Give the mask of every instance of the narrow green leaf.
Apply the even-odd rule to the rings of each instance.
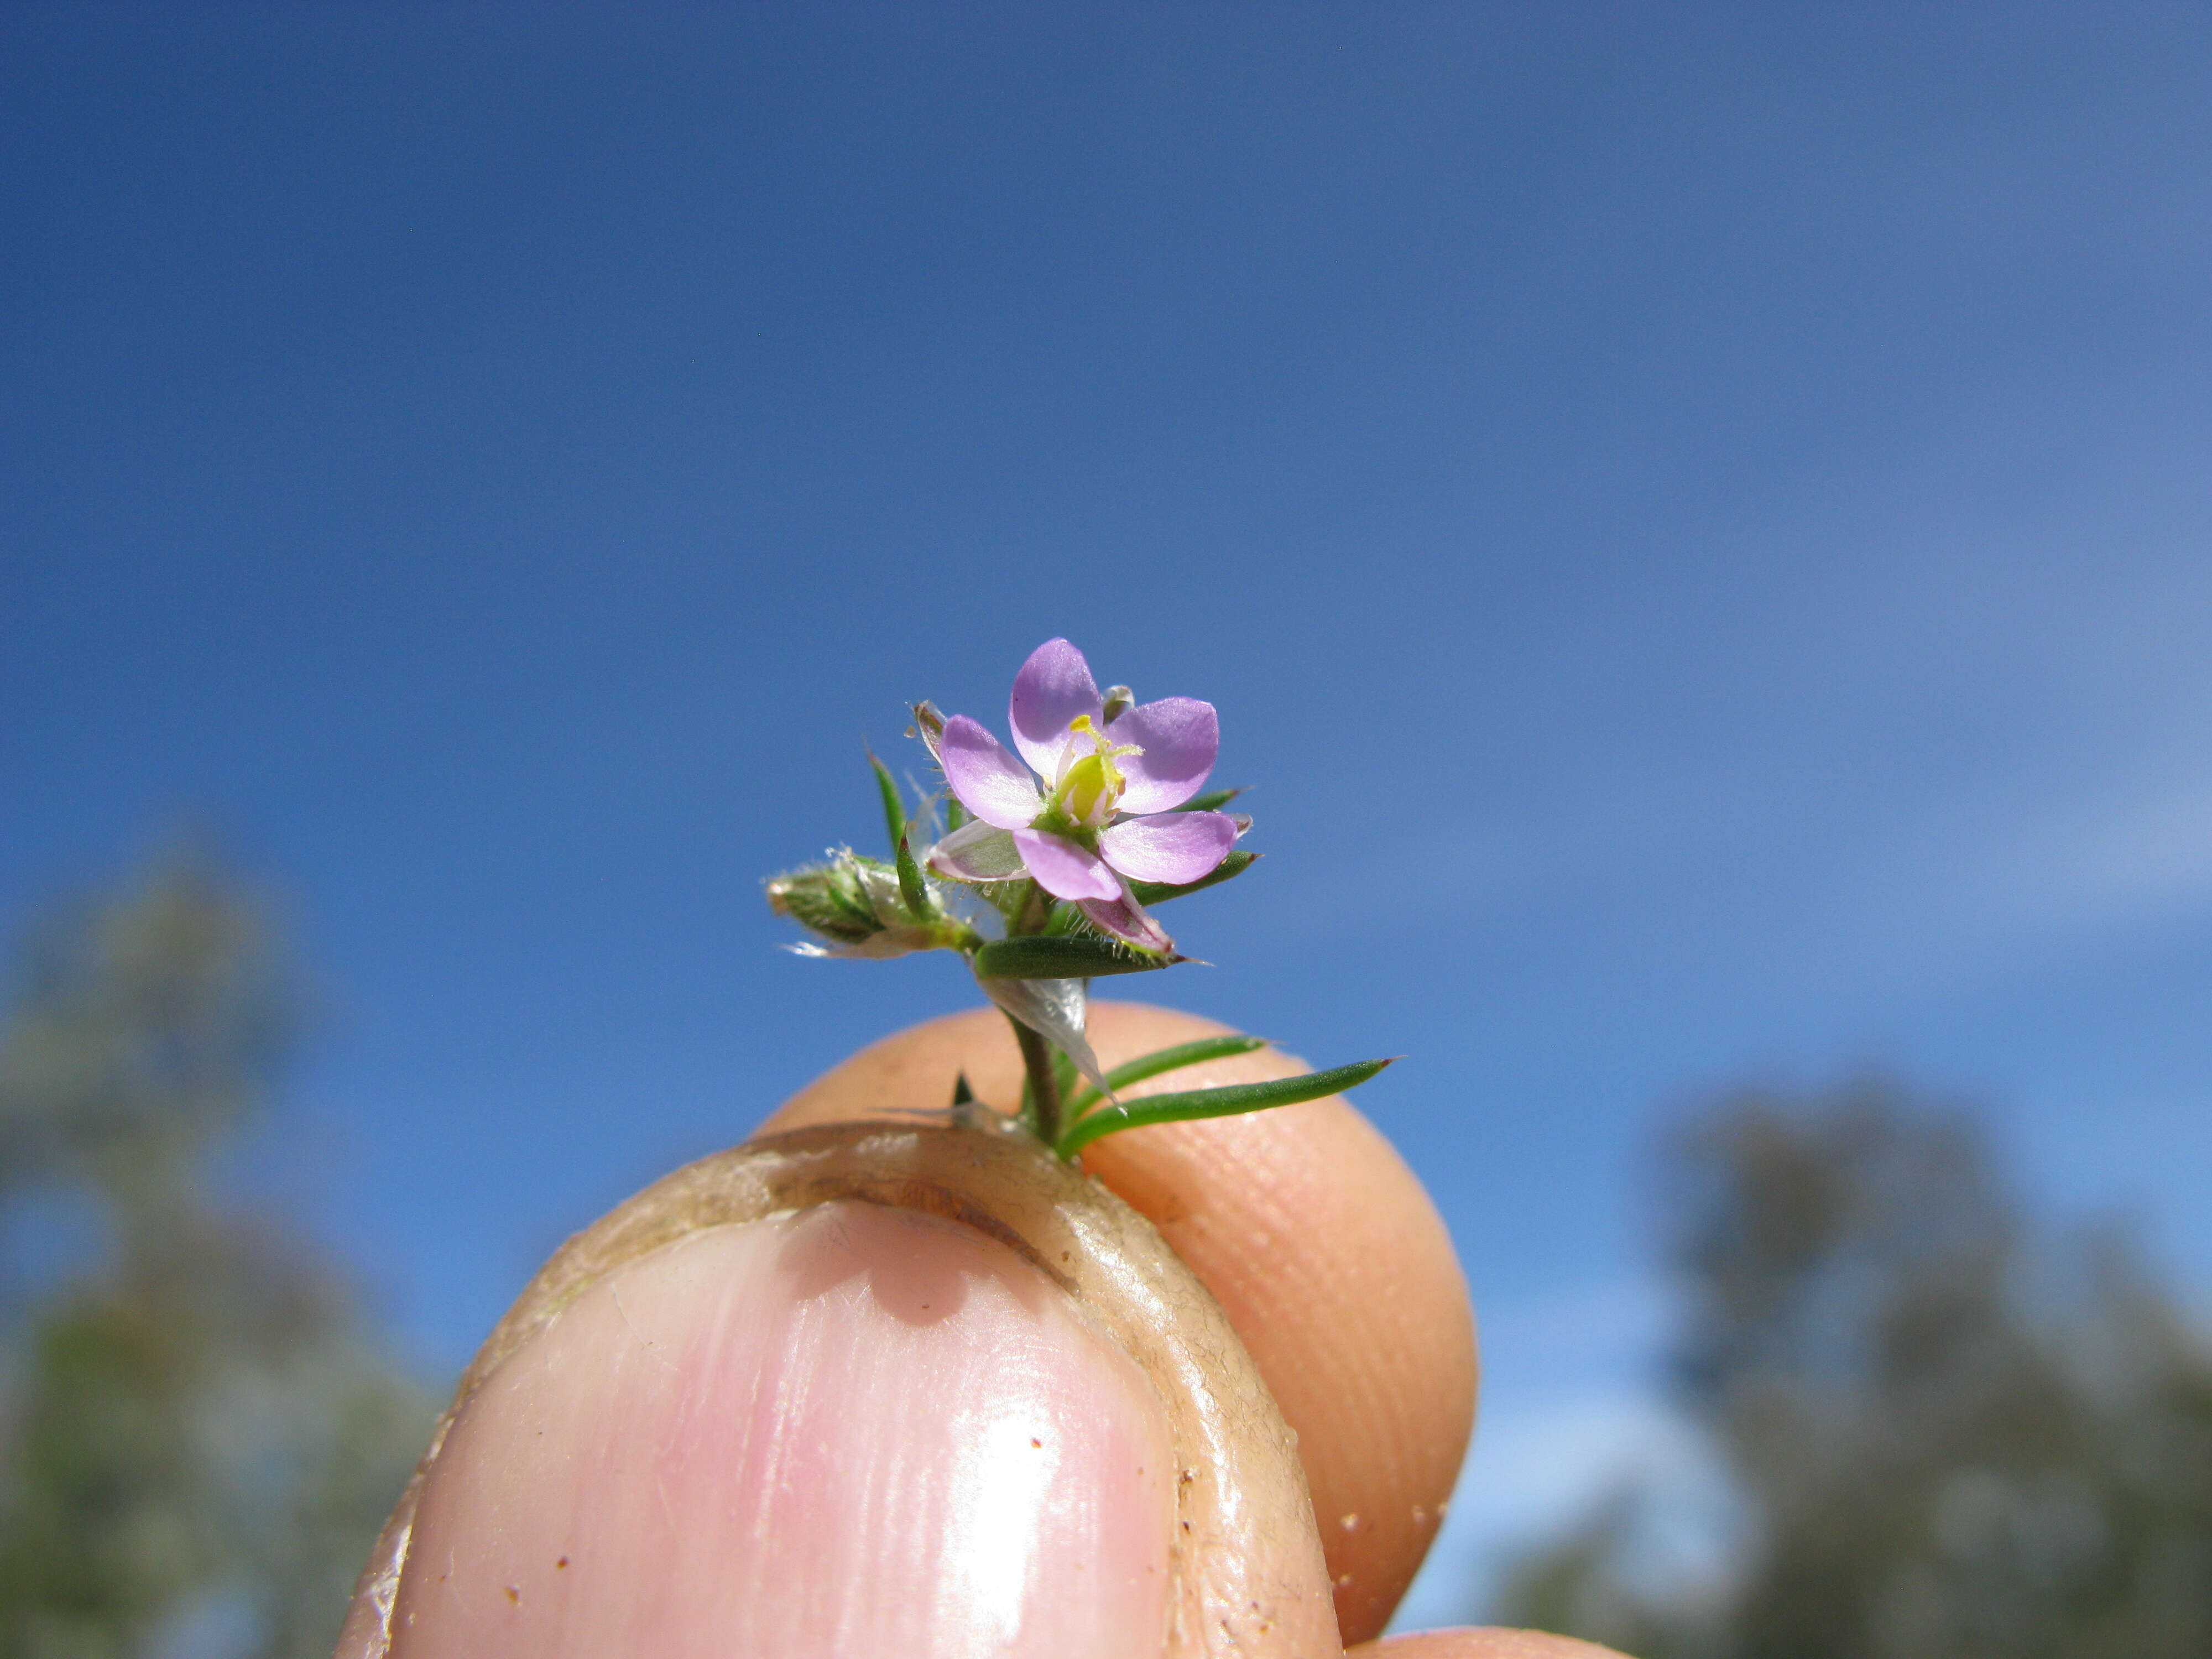
[[[1150,1053],[1109,1071],[1106,1076],[1109,1088],[1117,1091],[1164,1073],[1216,1059],[1248,1053],[1267,1046],[1267,1039],[1239,1034],[1196,1040]],[[1095,1089],[1087,1089],[1068,1103],[1071,1115],[1079,1115],[1104,1097]]]
[[[906,831],[907,819],[899,788],[885,765],[872,750],[866,750],[867,757],[878,785],[890,844],[894,850],[899,848]]]
[[[1140,904],[1152,905],[1208,888],[1241,874],[1262,855],[1238,849],[1230,853],[1215,870],[1196,881],[1181,884],[1131,882],[1130,889]]]
[[[902,830],[895,842],[897,874],[902,898],[912,917],[917,921],[926,921],[933,913],[933,905],[920,867],[910,851],[908,830]]]
[[[975,1103],[975,1098],[963,1069],[957,1073],[951,1104],[955,1107]]]
[[[1372,1078],[1393,1061],[1386,1058],[1293,1078],[1157,1096],[1115,1106],[1103,1106],[1075,1121],[1062,1133],[1055,1150],[1062,1158],[1070,1158],[1089,1144],[1106,1134],[1155,1124],[1239,1114],[1306,1101],[1348,1090]]]
[[[1100,938],[1080,936],[1024,935],[989,942],[975,952],[973,969],[979,978],[1049,979],[1086,978],[1151,970],[1170,965],[1171,957],[1141,956]]]
[[[1243,787],[1210,792],[1195,796],[1178,807],[1170,810],[1184,811],[1217,811],[1245,792]]]

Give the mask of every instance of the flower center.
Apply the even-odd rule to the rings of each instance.
[[[1070,724],[1071,740],[1061,761],[1059,777],[1047,806],[1048,813],[1061,815],[1084,829],[1099,829],[1110,820],[1126,788],[1127,779],[1115,763],[1119,757],[1143,752],[1138,745],[1110,744],[1087,714],[1077,716]],[[1086,740],[1090,746],[1089,753],[1083,750]]]

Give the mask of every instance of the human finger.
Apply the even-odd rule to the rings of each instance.
[[[1615,1650],[1583,1641],[1534,1632],[1496,1628],[1467,1628],[1421,1632],[1364,1644],[1349,1651],[1345,1659],[1623,1659]]]
[[[1439,1525],[1472,1429],[1478,1366],[1473,1320],[1463,1279],[1442,1221],[1419,1182],[1389,1145],[1348,1102],[1335,1097],[1236,1117],[1162,1126],[1102,1139],[1086,1151],[1085,1167],[1155,1224],[1220,1303],[1295,1431],[1320,1528],[1344,1639],[1357,1643],[1378,1634],[1396,1607]],[[823,1076],[770,1116],[763,1131],[944,1105],[963,1073],[982,1100],[1008,1103],[1020,1096],[1020,1060],[1004,1019],[992,1010],[933,1021],[879,1042]],[[1138,1004],[1092,1003],[1089,1033],[1104,1066],[1225,1029],[1193,1016]],[[1133,1086],[1128,1096],[1279,1077],[1307,1068],[1270,1048],[1208,1063]]]
[[[556,1251],[487,1342],[367,1572],[340,1644],[341,1659],[701,1659],[738,1650],[762,1659],[812,1659],[824,1654],[1018,1652],[1060,1659],[1194,1659],[1231,1653],[1276,1659],[1337,1651],[1328,1586],[1290,1433],[1215,1302],[1140,1218],[1024,1138],[912,1124],[876,1132],[846,1126],[801,1130],[703,1160],[661,1180]]]

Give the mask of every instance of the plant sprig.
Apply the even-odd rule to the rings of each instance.
[[[1264,1109],[1351,1089],[1392,1062],[1372,1060],[1297,1078],[1160,1094],[1125,1103],[1116,1091],[1178,1069],[1261,1048],[1263,1040],[1237,1034],[1177,1044],[1102,1072],[1086,1035],[1089,984],[1095,978],[1155,971],[1188,961],[1150,913],[1151,908],[1219,884],[1252,869],[1260,855],[1236,846],[1251,820],[1224,812],[1240,789],[1201,790],[1218,747],[1213,706],[1185,697],[1139,704],[1127,686],[1098,690],[1081,653],[1063,639],[1034,651],[1017,677],[1009,711],[1019,759],[979,722],[916,703],[914,727],[943,775],[946,789],[909,804],[889,767],[868,752],[890,852],[890,863],[836,848],[825,863],[778,876],[767,887],[771,906],[829,942],[793,946],[805,954],[880,958],[941,948],[961,953],[983,993],[1006,1014],[1024,1056],[1024,1084],[1017,1121],[1066,1160],[1103,1136],[1143,1126]],[[957,1108],[976,1104],[963,1073],[954,1093]]]

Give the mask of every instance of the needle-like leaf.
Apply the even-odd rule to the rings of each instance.
[[[1170,965],[1175,957],[1141,955],[1110,941],[1087,935],[1048,936],[1041,934],[1019,936],[987,943],[974,954],[974,970],[979,980],[1016,979],[1045,980],[1086,978],[1158,969]]]
[[[1152,1052],[1115,1068],[1106,1074],[1106,1082],[1115,1091],[1164,1073],[1213,1060],[1248,1053],[1267,1046],[1267,1039],[1239,1034],[1200,1039]],[[1079,1115],[1104,1097],[1097,1091],[1087,1089],[1067,1102],[1071,1115]]]
[[[1229,853],[1214,870],[1194,882],[1176,884],[1140,882],[1132,882],[1129,888],[1139,904],[1148,906],[1198,891],[1228,880],[1245,872],[1261,854],[1237,849]]]
[[[1071,1158],[1093,1141],[1107,1134],[1154,1124],[1234,1115],[1306,1101],[1348,1090],[1372,1078],[1393,1061],[1385,1058],[1284,1079],[1168,1094],[1097,1108],[1066,1127],[1054,1149],[1062,1158]]]
[[[1245,790],[1241,787],[1210,792],[1195,796],[1173,810],[1182,811],[1217,811],[1243,793]]]

